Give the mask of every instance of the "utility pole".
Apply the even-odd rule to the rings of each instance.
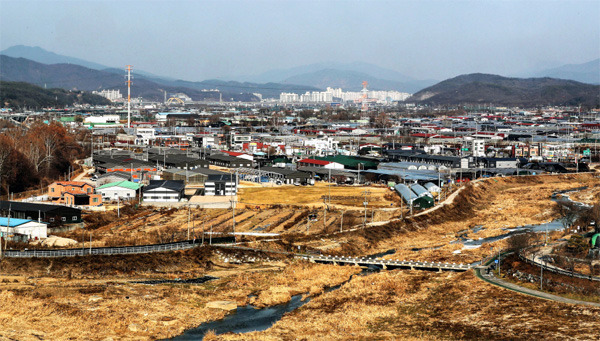
[[[540,290],[543,290],[543,259],[541,255],[540,257],[540,267],[541,271],[540,282]]]
[[[371,194],[370,193],[370,192],[366,190],[361,194],[364,194],[365,198],[363,203],[364,207],[364,213],[363,228],[367,227],[366,226],[367,216],[367,207],[368,203],[367,199],[367,195]]]
[[[329,175],[328,179],[329,185],[329,196],[328,201],[330,205],[331,201],[331,168],[329,168]]]
[[[343,226],[343,218],[344,212],[343,210],[341,214],[340,229],[340,233],[342,232]]]
[[[126,69],[128,73],[127,75],[127,79],[126,83],[128,88],[128,94],[127,101],[128,101],[127,105],[128,115],[127,128],[128,128],[127,132],[129,133],[129,130],[131,122],[131,94],[130,90],[131,86],[131,74],[132,66],[130,65],[126,65]]]
[[[187,232],[187,240],[190,240],[190,221],[191,211],[190,204],[188,204],[188,215]]]

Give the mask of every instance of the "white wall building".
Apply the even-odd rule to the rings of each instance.
[[[118,115],[104,115],[102,116],[93,116],[85,117],[84,122],[84,123],[101,124],[120,124],[120,116]]]
[[[122,101],[123,97],[119,90],[105,90],[107,89],[100,91],[92,91],[92,94],[95,94],[106,98],[113,102],[118,101]]]
[[[102,195],[103,200],[130,200],[135,199],[137,195],[137,191],[141,185],[128,181],[120,181],[106,184],[101,186],[96,189],[96,192]]]
[[[28,239],[43,239],[47,238],[47,224],[45,223],[32,220],[24,219],[20,219],[4,217],[0,217],[0,231],[4,236],[8,235],[10,239],[12,234],[13,235],[12,239],[17,239],[18,237],[14,235],[16,234],[27,236]]]

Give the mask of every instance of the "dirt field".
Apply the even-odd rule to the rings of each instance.
[[[284,186],[260,188],[261,187],[245,188],[241,189],[238,197],[240,202],[250,205],[301,205],[324,206],[324,197],[328,199],[331,194],[331,204],[338,206],[362,207],[365,200],[364,191],[371,192],[366,196],[370,206],[381,207],[393,207],[396,202],[386,199],[386,195],[393,192],[386,187],[373,187],[337,186],[333,184],[330,188],[326,183],[319,182],[312,186]]]

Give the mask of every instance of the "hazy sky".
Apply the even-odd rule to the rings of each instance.
[[[285,68],[326,61],[352,62],[361,61],[392,69],[419,79],[442,79],[465,73],[480,72],[513,75],[550,66],[586,62],[600,57],[600,1],[484,1],[305,1],[272,0],[268,1],[53,1],[0,1],[0,50],[15,45],[39,46],[50,51],[116,67],[132,64],[136,69],[188,80],[198,80],[256,74],[275,68]]]

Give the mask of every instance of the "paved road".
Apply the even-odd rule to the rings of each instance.
[[[532,289],[520,286],[503,280],[494,276],[492,271],[487,271],[484,269],[479,268],[475,270],[477,277],[484,281],[497,286],[520,293],[548,300],[556,301],[558,302],[572,304],[584,305],[596,307],[600,307],[600,303],[591,302],[572,299],[567,298]]]

